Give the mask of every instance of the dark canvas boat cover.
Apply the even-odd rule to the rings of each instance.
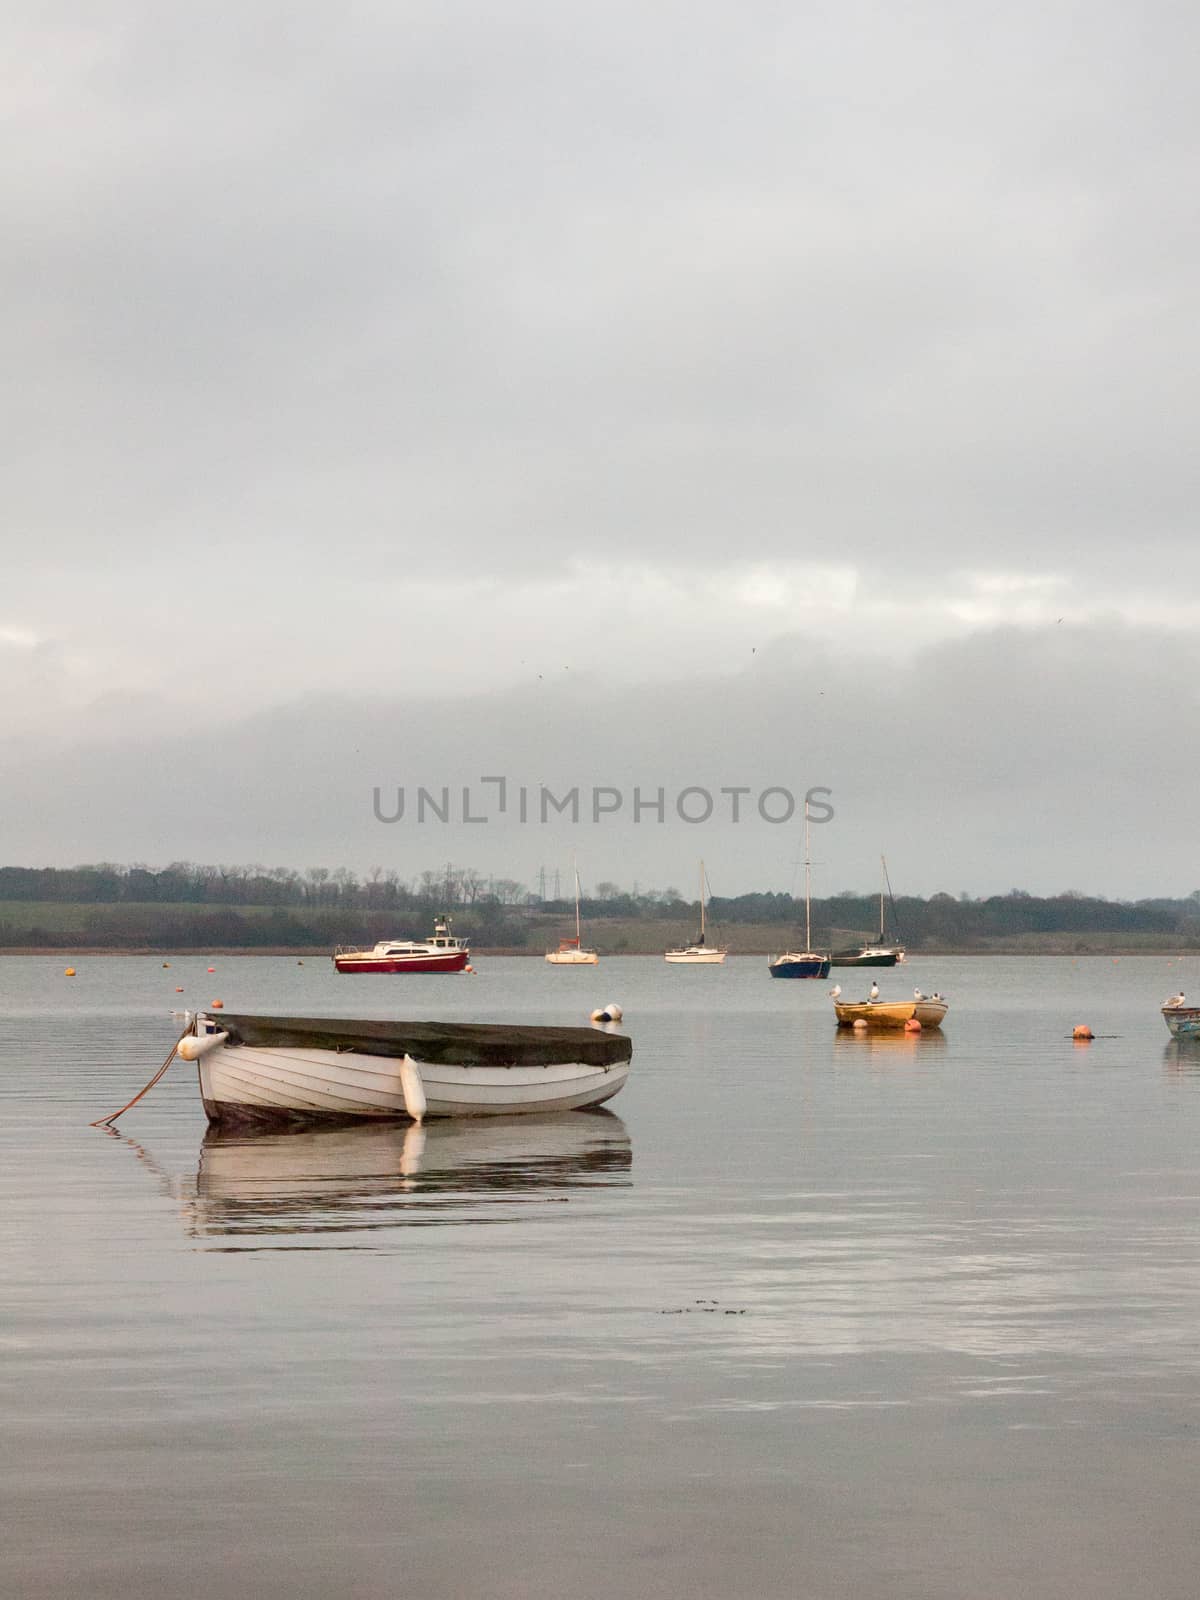
[[[604,1068],[632,1058],[631,1039],[591,1028],[354,1019],[306,1018],[216,1013],[210,1015],[211,1022],[230,1036],[230,1042],[249,1046],[317,1048],[391,1057],[409,1054],[417,1060],[457,1065],[551,1065],[570,1061]]]

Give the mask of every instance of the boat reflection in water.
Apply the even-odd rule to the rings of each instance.
[[[891,1057],[935,1053],[945,1050],[949,1044],[945,1034],[936,1028],[910,1032],[902,1028],[864,1029],[839,1028],[832,1034],[835,1051],[868,1056],[884,1055]]]
[[[1166,1072],[1171,1076],[1200,1078],[1200,1040],[1194,1036],[1184,1037],[1172,1038],[1165,1047],[1163,1059]]]
[[[288,1235],[337,1234],[402,1226],[519,1219],[522,1206],[544,1202],[570,1190],[629,1184],[632,1164],[631,1141],[622,1119],[601,1108],[571,1113],[438,1121],[420,1125],[388,1122],[256,1135],[239,1135],[211,1127],[204,1138],[189,1217],[195,1237],[270,1235],[282,1247]]]

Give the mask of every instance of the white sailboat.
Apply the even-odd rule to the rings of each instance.
[[[577,862],[573,857],[573,865],[575,885],[575,910],[576,934],[573,939],[569,938],[560,940],[558,950],[546,952],[545,957],[546,962],[557,965],[598,965],[599,955],[594,949],[582,947],[581,939],[580,903],[581,893]]]
[[[664,960],[674,964],[724,964],[728,952],[727,947],[711,947],[706,944],[705,900],[707,883],[703,860],[700,864],[700,932],[697,942],[685,948],[679,948],[665,952]]]

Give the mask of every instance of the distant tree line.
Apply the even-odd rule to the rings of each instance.
[[[573,914],[573,899],[542,899],[521,882],[450,864],[407,878],[380,866],[361,876],[347,868],[292,868],[175,862],[162,869],[104,863],[73,868],[0,868],[0,944],[66,946],[82,941],[115,948],[152,944],[166,948],[209,946],[325,948],[330,944],[425,933],[435,912],[452,912],[458,929],[480,945],[522,947],[544,937],[543,921]],[[1200,944],[1200,890],[1185,897],[1116,901],[1069,892],[1041,898],[1015,889],[1003,895],[906,897],[887,903],[886,936],[911,948],[971,949],[1002,941],[1061,935],[1153,936]],[[582,904],[588,921],[693,923],[698,917],[698,902],[683,899],[676,888],[625,890],[613,882],[600,882]],[[814,942],[827,946],[879,935],[879,897],[848,892],[813,901]],[[791,894],[771,891],[712,899],[708,913],[713,926],[798,926],[803,908]],[[55,915],[55,905],[86,909],[70,917]]]
[[[374,866],[363,878],[346,867],[298,869],[257,865],[215,865],[175,862],[158,871],[142,865],[95,864],[68,869],[0,867],[0,901],[32,901],[111,904],[120,903],[363,909],[385,909],[419,905],[470,906],[485,899],[502,906],[523,903],[528,897],[525,886],[508,878],[486,878],[473,868],[450,865],[406,880],[393,870]]]

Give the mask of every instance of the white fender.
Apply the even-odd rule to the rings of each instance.
[[[197,1061],[212,1050],[225,1044],[229,1037],[227,1032],[216,1032],[199,1036],[190,1035],[182,1040],[178,1048],[178,1055],[187,1062]]]
[[[418,1062],[406,1053],[400,1064],[400,1080],[407,1113],[418,1124],[423,1121],[426,1110],[427,1103]]]

